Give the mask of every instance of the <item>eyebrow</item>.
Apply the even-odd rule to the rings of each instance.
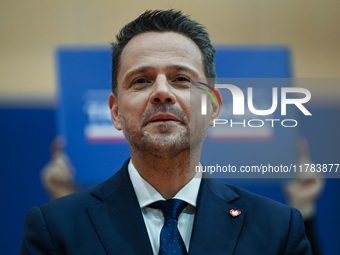
[[[141,66],[131,70],[127,72],[124,76],[124,80],[138,73],[142,73],[147,71],[149,70],[151,71],[157,69],[153,66],[147,65],[143,66]],[[166,66],[166,69],[175,69],[179,71],[183,70],[192,73],[194,76],[199,77],[199,72],[194,69],[188,66],[179,64],[174,64],[172,65]]]
[[[138,73],[142,73],[148,70],[155,70],[156,68],[152,66],[146,65],[145,66],[141,66],[136,68],[129,71],[124,75],[123,80],[127,80],[125,79],[128,78]]]
[[[172,65],[166,68],[172,69],[181,70],[187,71],[193,74],[194,76],[199,77],[199,74],[197,70],[188,66],[179,64],[176,64]]]

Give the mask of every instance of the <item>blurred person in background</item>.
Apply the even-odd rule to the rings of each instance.
[[[71,194],[79,190],[79,189],[75,182],[75,171],[72,164],[64,151],[65,145],[65,139],[61,137],[56,137],[51,144],[50,149],[51,159],[42,170],[40,178],[42,185],[49,196],[51,200]]]
[[[306,232],[306,234],[310,242],[312,249],[314,255],[321,255],[320,247],[320,243],[317,237],[318,230],[316,230],[315,217],[317,209],[317,201],[322,193],[324,189],[325,184],[325,180],[321,173],[314,172],[314,173],[303,171],[297,175],[295,179],[286,182],[283,187],[286,197],[288,205],[298,209],[300,211],[303,218]],[[305,167],[305,164],[314,164],[310,157],[308,140],[304,137],[300,137],[297,142],[298,161],[297,165],[301,165]]]

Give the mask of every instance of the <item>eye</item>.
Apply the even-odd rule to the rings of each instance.
[[[178,75],[180,76],[176,76],[172,78],[172,85],[179,88],[180,89],[185,89],[190,88],[191,81],[189,77],[184,75]]]
[[[181,82],[190,82],[190,78],[189,78],[185,76],[179,76],[175,78],[176,81]]]
[[[148,80],[144,77],[140,77],[136,79],[133,81],[133,84],[144,84],[148,83]]]

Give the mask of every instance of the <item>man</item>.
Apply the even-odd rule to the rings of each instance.
[[[233,186],[220,183],[214,180],[195,175],[194,167],[200,164],[199,160],[202,144],[208,128],[219,114],[220,106],[210,103],[205,117],[200,116],[199,106],[201,94],[201,90],[195,89],[194,81],[199,78],[215,78],[214,56],[215,52],[205,29],[199,24],[178,12],[170,11],[148,11],[124,27],[117,37],[117,43],[113,44],[112,93],[108,99],[113,122],[116,128],[123,131],[130,146],[131,157],[116,174],[106,181],[94,187],[53,201],[45,205],[33,208],[26,216],[23,238],[19,254],[206,254],[311,254],[309,243],[305,236],[302,219],[298,211],[268,199],[255,195]]]

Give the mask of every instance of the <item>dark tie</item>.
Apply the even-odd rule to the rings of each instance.
[[[175,255],[173,254],[182,255],[187,255],[187,253],[185,245],[177,227],[178,223],[178,218],[182,211],[186,207],[187,203],[179,199],[167,199],[169,200],[155,202],[149,205],[149,207],[159,209],[163,212],[164,218],[164,224],[160,234],[160,244],[159,255]]]

